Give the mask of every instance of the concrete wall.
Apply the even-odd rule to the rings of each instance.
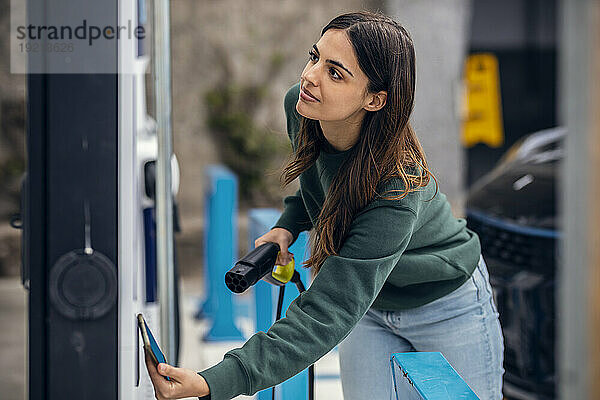
[[[25,111],[25,75],[14,75],[10,73],[10,43],[9,39],[10,19],[10,0],[0,0],[0,276],[18,274],[20,262],[20,247],[19,232],[8,225],[8,219],[11,214],[18,211],[21,175],[24,168],[25,156],[25,135],[24,131]]]
[[[20,176],[19,169],[23,168],[25,145],[24,141],[25,89],[25,75],[10,74],[10,35],[10,0],[0,0],[0,189],[0,219],[6,218],[9,213],[14,212],[19,190]]]
[[[417,134],[424,148],[429,165],[439,182],[441,191],[446,194],[456,216],[463,214],[464,192],[464,154],[460,140],[460,107],[461,83],[464,59],[466,53],[471,4],[470,0],[451,0],[442,2],[434,0],[391,0],[387,2],[388,12],[407,28],[413,39],[416,54],[417,76],[415,103],[412,121]]]

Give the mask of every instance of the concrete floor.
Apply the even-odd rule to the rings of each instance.
[[[14,278],[0,278],[0,325],[2,329],[0,335],[0,362],[3,367],[3,373],[0,373],[0,391],[2,400],[26,400],[26,385],[27,291],[22,287],[19,277]],[[205,343],[200,340],[208,328],[208,323],[193,318],[202,295],[202,280],[198,277],[187,277],[181,281],[182,331],[181,356],[180,365],[188,369],[202,370],[220,361],[224,353],[233,348],[241,346],[242,342]],[[334,350],[321,359],[316,365],[315,397],[319,399],[336,400],[343,399],[339,378],[338,353]],[[252,333],[252,321],[242,319],[237,321],[246,336]],[[237,399],[250,399],[253,397],[241,396]]]

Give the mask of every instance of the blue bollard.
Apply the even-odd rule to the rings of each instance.
[[[391,355],[391,365],[396,396],[396,400],[451,400],[455,399],[468,400],[479,400],[475,394],[462,378],[439,352],[410,352],[408,353],[395,353]]]
[[[274,322],[279,288],[261,280],[254,287],[256,310],[256,331],[267,331]],[[269,208],[251,209],[248,213],[249,223],[248,227],[249,251],[254,249],[254,241],[259,237],[268,232],[277,221],[281,214],[280,210]],[[276,397],[280,399],[302,399],[308,397],[308,371],[305,370],[279,385],[276,390]],[[294,243],[289,249],[294,255],[296,269],[299,273],[304,286],[308,289],[309,283],[309,270],[300,266],[309,257],[306,252],[308,236],[306,232],[302,232]],[[285,312],[292,301],[298,296],[298,292],[293,284],[288,284],[285,291],[284,301],[282,311],[282,317],[285,316]],[[258,400],[271,400],[271,388],[258,393]]]
[[[205,277],[207,297],[202,310],[202,314],[211,320],[211,327],[205,337],[205,341],[219,341],[244,340],[244,336],[234,323],[234,316],[232,300],[232,294],[224,282],[225,273],[234,265],[237,246],[237,178],[232,172],[223,166],[211,165],[206,168],[206,175],[208,186],[205,199]]]

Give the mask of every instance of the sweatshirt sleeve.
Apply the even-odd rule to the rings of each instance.
[[[268,331],[255,333],[242,347],[227,352],[220,363],[200,373],[208,382],[213,400],[229,399],[241,394],[252,395],[258,391],[278,384],[297,374],[322,357],[346,337],[370,307],[408,244],[416,222],[416,213],[410,208],[399,205],[381,205],[366,208],[355,217],[338,255],[328,256],[309,288],[291,303],[284,318],[274,323]]]
[[[281,216],[276,223],[271,229],[277,227],[285,228],[292,233],[293,239],[289,246],[295,242],[300,232],[309,230],[313,227],[312,222],[308,214],[299,189],[294,195],[288,196],[284,199],[284,210]],[[296,150],[295,138],[299,128],[299,121],[300,117],[295,108],[299,94],[299,83],[289,89],[286,94],[284,100],[284,107],[286,118],[287,131],[293,150]]]
[[[271,229],[277,227],[285,228],[294,235],[290,246],[295,242],[300,232],[310,230],[313,225],[307,212],[299,189],[294,195],[288,196],[284,199],[284,211],[276,223]]]

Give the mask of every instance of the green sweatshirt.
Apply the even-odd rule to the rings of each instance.
[[[220,363],[200,373],[206,380],[210,388],[212,400],[229,399],[241,394],[249,395],[282,382],[302,371],[327,353],[346,337],[370,307],[381,310],[400,310],[420,306],[448,294],[463,284],[476,268],[480,254],[480,244],[477,235],[466,227],[466,221],[453,216],[445,195],[440,192],[429,202],[436,190],[433,178],[424,190],[411,193],[401,200],[375,199],[356,215],[338,255],[328,257],[308,289],[291,303],[284,318],[274,323],[268,331],[255,333],[242,347],[227,352]],[[352,149],[339,152],[328,143],[314,165],[300,176],[300,190],[284,200],[285,209],[275,226],[285,228],[291,232],[295,241],[301,231],[310,230],[315,224],[333,176]],[[299,115],[295,109],[299,94],[299,83],[286,92],[285,105],[288,133],[295,151],[295,137],[299,129]],[[401,183],[396,179],[384,184],[383,189],[402,189]]]

